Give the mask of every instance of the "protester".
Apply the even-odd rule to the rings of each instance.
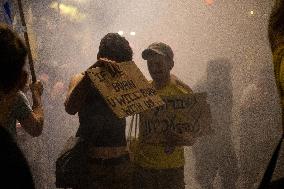
[[[22,175],[23,180],[17,184],[23,183],[22,187],[29,185],[33,189],[31,175],[25,159],[23,155],[20,151],[15,142],[16,138],[16,122],[18,121],[27,133],[34,137],[38,136],[42,133],[43,125],[43,113],[41,101],[41,97],[43,89],[41,82],[38,81],[30,85],[33,101],[33,105],[31,108],[28,101],[22,90],[25,90],[28,79],[28,74],[25,68],[27,53],[27,49],[22,41],[8,26],[0,24],[0,57],[2,70],[0,68],[0,121],[3,138],[1,137],[3,141],[1,150],[1,158],[5,159],[2,163],[7,166],[11,166],[8,175],[13,176],[17,175]],[[14,179],[8,178],[11,182]],[[10,133],[5,133],[6,129]],[[5,169],[1,169],[3,172]]]
[[[220,177],[221,189],[236,189],[236,185],[238,177],[238,163],[232,139],[232,118],[233,96],[231,77],[231,67],[230,61],[224,58],[222,58],[209,61],[207,67],[207,76],[205,80],[198,84],[194,89],[200,92],[206,91],[208,95],[208,99],[212,116],[212,127],[215,133],[200,138],[197,143],[193,146],[193,150],[196,161],[195,165],[196,169],[196,178],[202,189],[212,189],[215,180],[218,174]]]
[[[135,173],[135,188],[152,189],[181,189],[185,188],[184,175],[184,166],[185,162],[184,157],[184,151],[183,147],[177,147],[169,145],[151,145],[142,143],[138,143],[137,153],[135,155],[135,164],[137,165]],[[171,47],[164,43],[160,42],[157,42],[152,44],[142,52],[143,59],[147,60],[147,64],[150,75],[153,79],[152,83],[160,96],[171,96],[192,93],[192,90],[185,84],[172,75],[170,73],[174,65],[174,55]],[[139,131],[142,131],[143,127],[139,127]]]
[[[284,80],[283,74],[284,70],[284,58],[283,60],[284,54],[284,0],[276,0],[270,16],[269,23],[269,27],[268,29],[270,44],[273,56],[274,71],[275,75],[276,83],[280,97],[282,110],[282,137],[281,139],[283,143],[284,131],[284,84],[283,86]],[[284,179],[282,174],[282,178],[275,181],[271,184],[270,188],[283,188],[284,186]],[[270,164],[276,164],[277,159],[279,158],[277,154],[277,150],[276,150],[273,155],[275,160],[273,161],[275,162],[270,162]],[[272,175],[274,171],[272,168],[268,168],[267,172],[270,172],[270,175]],[[281,165],[283,170],[283,161]]]
[[[126,124],[125,118],[121,119],[116,116],[108,106],[103,98],[94,86],[85,72],[76,75],[71,80],[69,89],[65,103],[66,112],[72,115],[78,113],[80,124],[76,136],[77,136],[76,145],[72,148],[73,152],[64,155],[74,159],[73,164],[66,158],[73,168],[71,171],[70,181],[64,177],[65,183],[60,183],[61,174],[57,174],[57,187],[68,187],[84,189],[92,188],[111,189],[124,189],[131,188],[131,180],[129,155],[126,146],[125,128]],[[114,33],[109,33],[101,40],[97,57],[98,60],[91,68],[106,66],[112,74],[118,73],[118,63],[132,60],[133,52],[127,40],[118,34]],[[57,162],[57,173],[60,173],[60,157]],[[62,170],[66,173],[69,170]],[[62,158],[65,159],[63,154]]]
[[[267,166],[280,135],[278,134],[280,130],[279,126],[281,125],[281,112],[277,96],[276,86],[274,84],[275,81],[272,74],[272,68],[268,65],[260,65],[252,63],[254,64],[245,64],[246,71],[244,72],[247,73],[243,83],[243,90],[241,90],[238,106],[236,108],[238,111],[238,116],[240,144],[239,152],[240,184],[240,188],[247,189],[256,188],[259,184],[265,170]]]
[[[284,69],[283,66],[282,62],[283,64],[284,47],[284,20],[283,22],[284,16],[284,9],[283,11],[284,5],[284,1],[282,0],[277,0],[270,16],[269,25],[269,36],[270,44],[273,55],[274,72],[275,74],[276,82],[281,100],[282,109],[283,109],[284,103],[284,96],[283,92],[284,88],[283,84],[284,82],[284,78],[282,73]],[[282,113],[284,115],[283,110]],[[283,123],[283,127],[284,129],[284,125]]]
[[[36,83],[31,84],[31,89],[33,100],[33,104],[32,109],[30,106],[26,97],[22,91],[21,91],[25,86],[28,79],[28,75],[24,68],[26,61],[27,50],[23,43],[16,34],[11,31],[7,26],[1,24],[0,29],[0,56],[2,68],[0,72],[0,82],[1,116],[0,120],[3,126],[15,137],[16,135],[16,120],[18,120],[23,128],[32,136],[38,136],[41,134],[43,127],[43,114],[41,101],[41,97],[43,89],[41,82],[37,81]]]

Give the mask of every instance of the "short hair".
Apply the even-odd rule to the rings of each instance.
[[[23,68],[25,64],[26,60],[27,53],[27,49],[22,40],[10,29],[9,29],[7,25],[1,24],[0,25],[0,67],[1,65],[0,74],[0,91],[7,93],[11,91],[11,90],[15,88],[21,79],[21,73],[23,72]]]
[[[117,33],[109,33],[103,37],[100,43],[99,47],[99,51],[97,55],[97,58],[107,58],[114,61],[118,62],[118,63],[127,61],[131,61],[133,56],[133,52],[130,46],[128,41]]]

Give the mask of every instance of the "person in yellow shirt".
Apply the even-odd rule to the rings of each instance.
[[[273,156],[265,173],[265,176],[263,179],[261,184],[262,188],[266,187],[267,181],[271,181],[273,174],[277,176],[281,178],[270,183],[269,186],[270,189],[283,188],[284,186],[284,179],[283,174],[277,175],[277,171],[275,171],[276,162],[278,167],[283,167],[283,161],[279,161],[279,152],[282,142],[283,147],[284,131],[284,0],[276,0],[270,16],[269,23],[268,31],[270,44],[273,57],[274,72],[275,76],[276,84],[278,89],[282,111],[282,136],[278,145],[274,152]],[[265,177],[269,177],[270,178],[265,178]]]
[[[277,0],[271,14],[269,24],[269,37],[273,58],[274,70],[276,82],[279,92],[281,100],[282,110],[284,106],[284,52],[284,9],[284,0]]]
[[[183,147],[179,147],[163,145],[151,145],[138,142],[138,147],[135,158],[136,169],[134,179],[134,188],[145,189],[185,189],[184,174],[184,166],[185,162],[184,157],[184,151]],[[160,42],[152,43],[147,49],[143,50],[142,56],[145,61],[146,59],[149,72],[153,80],[153,85],[161,97],[166,96],[171,96],[192,93],[192,90],[185,84],[176,77],[170,74],[171,71],[174,65],[174,61],[173,59],[174,55],[171,47],[164,43]],[[139,132],[144,128],[139,127]]]

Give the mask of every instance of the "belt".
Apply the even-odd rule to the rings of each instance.
[[[124,163],[130,161],[130,158],[128,154],[115,158],[108,159],[96,158],[95,158],[88,160],[92,163],[100,165],[116,165]]]
[[[89,152],[88,154],[91,159],[93,158],[96,159],[108,159],[117,158],[121,156],[129,154],[128,150],[127,150],[126,146],[122,146],[120,147],[91,147],[88,152]]]

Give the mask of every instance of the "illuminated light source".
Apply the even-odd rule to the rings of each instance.
[[[71,20],[76,21],[80,21],[86,18],[86,15],[80,12],[77,7],[71,5],[67,5],[62,3],[54,2],[53,2],[50,4],[50,8],[52,8],[56,10],[60,11],[60,14],[68,16]]]
[[[121,31],[118,31],[119,36],[120,35],[123,35],[124,33],[124,32],[120,30]]]
[[[136,32],[132,32],[134,31],[130,32],[130,35],[135,36],[136,34]]]
[[[254,11],[250,11],[250,14],[253,15],[254,13]]]
[[[208,5],[212,5],[214,2],[214,0],[205,0],[205,3]]]

